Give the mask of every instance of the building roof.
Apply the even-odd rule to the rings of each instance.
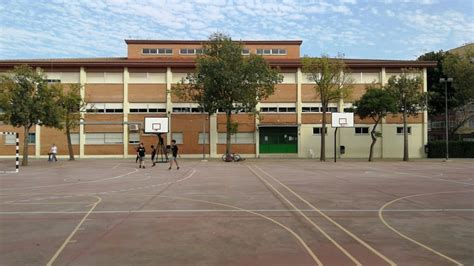
[[[128,44],[202,44],[208,42],[210,41],[208,40],[133,40],[129,39],[124,41]],[[286,45],[290,44],[295,45],[300,45],[302,44],[302,40],[233,40],[237,42],[241,42],[247,44],[273,44]]]
[[[139,59],[130,59],[123,57],[111,57],[109,58],[71,58],[49,59],[32,59],[10,60],[0,60],[0,67],[5,67],[9,68],[18,65],[26,64],[36,67],[41,67],[45,68],[50,67],[184,67],[191,68],[195,66],[195,60],[192,58],[174,58],[170,57]],[[436,66],[436,61],[423,61],[401,60],[360,59],[343,59],[346,64],[349,68],[380,67],[432,67]],[[302,66],[301,59],[267,59],[270,65],[285,68],[293,68]]]

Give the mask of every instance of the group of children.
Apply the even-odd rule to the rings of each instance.
[[[178,164],[177,158],[178,154],[178,147],[176,144],[176,140],[172,140],[170,148],[172,156],[169,159],[170,164],[168,170],[172,170],[173,161],[176,165],[178,171],[180,168]],[[144,147],[143,143],[140,143],[139,147],[137,149],[137,153],[136,162],[140,161],[139,168],[145,168],[144,160],[146,153],[145,147]],[[153,144],[152,146],[151,144],[151,151],[152,149],[151,155],[152,167],[156,165],[155,159],[157,151]]]

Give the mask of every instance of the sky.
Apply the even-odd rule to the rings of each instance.
[[[346,58],[415,60],[419,55],[432,51],[448,50],[474,41],[474,0],[285,0],[93,0],[0,0],[0,59],[69,58],[126,57],[126,45],[123,39],[164,39],[205,40],[214,32],[225,33],[235,40],[302,40],[301,55],[318,56],[325,54],[331,56],[342,54]]]

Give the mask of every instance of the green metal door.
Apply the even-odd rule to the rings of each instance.
[[[260,153],[297,153],[297,127],[260,127],[259,130],[259,149]]]

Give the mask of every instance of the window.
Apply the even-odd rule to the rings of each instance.
[[[242,55],[249,55],[250,54],[250,50],[248,48],[244,48],[243,50],[242,48]]]
[[[403,134],[403,127],[397,127],[396,130],[397,134]],[[411,134],[411,127],[407,127],[407,133],[410,134]]]
[[[286,49],[257,49],[256,52],[259,55],[286,55]]]
[[[4,135],[4,139],[5,145],[16,145],[16,137],[17,136],[13,135],[7,134],[9,135]]]
[[[313,135],[321,135],[322,129],[321,127],[313,127]],[[327,126],[325,129],[325,135],[327,135]]]
[[[35,144],[36,134],[34,133],[28,133],[28,144]]]
[[[147,103],[139,104],[131,103],[130,105],[129,112],[132,113],[166,113],[166,108],[165,104],[145,104]]]
[[[255,144],[255,138],[254,133],[236,133],[231,135],[231,143],[234,144]],[[226,142],[226,133],[218,133],[218,144],[225,144]]]
[[[172,133],[172,140],[173,138],[176,142],[176,144],[183,144],[183,133]]]
[[[278,108],[276,107],[261,107],[260,110],[262,112],[278,112]]]
[[[358,135],[365,135],[369,133],[369,127],[355,127],[355,134]]]
[[[79,133],[72,133],[70,134],[71,138],[71,144],[74,145],[78,145],[80,141],[80,138]]]
[[[201,108],[197,107],[173,107],[173,113],[201,113]]]
[[[86,133],[85,136],[85,144],[122,144],[123,142],[123,134],[121,133]]]
[[[180,50],[180,54],[183,55],[190,55],[203,54],[203,49],[196,49],[192,48],[192,49],[187,48],[183,48],[181,49]]]
[[[171,55],[173,54],[173,50],[170,48],[145,48],[143,49],[142,50],[142,54],[147,55],[157,55],[155,54],[162,55]]]
[[[87,104],[86,112],[89,113],[123,113],[123,104],[121,103],[94,103],[92,104]]]
[[[291,107],[285,106],[281,107],[275,106],[277,107],[272,106],[268,106],[266,107],[262,107],[260,108],[260,112],[264,113],[268,113],[277,112],[281,113],[296,112],[296,109],[297,108],[289,106]]]
[[[347,107],[342,110],[345,112],[354,112],[354,107]]]
[[[130,133],[129,136],[129,144],[139,144],[140,142],[140,137],[139,133]]]
[[[209,144],[209,134],[207,133],[199,133],[198,142],[198,144],[203,144],[203,137],[204,139],[204,144]]]
[[[302,107],[302,112],[316,112],[314,113],[320,112],[320,107]]]
[[[278,110],[278,112],[296,112],[296,108],[294,107],[279,107]]]
[[[338,108],[336,107],[327,107],[327,112],[333,113],[331,112],[337,112],[338,110]],[[322,109],[321,110],[322,112]]]
[[[59,79],[46,79],[46,81],[48,84],[61,83],[61,80]]]

